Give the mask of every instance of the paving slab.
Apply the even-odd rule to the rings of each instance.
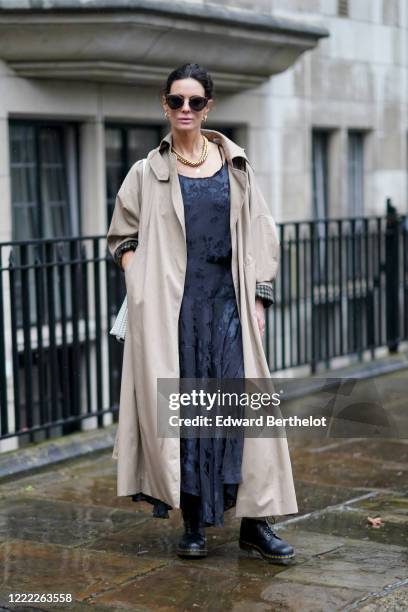
[[[109,553],[119,553],[132,556],[141,556],[150,555],[157,558],[164,559],[174,559],[177,542],[182,532],[180,511],[175,512],[171,512],[168,519],[151,518],[143,520],[142,525],[137,520],[127,524],[125,529],[116,530],[109,533],[99,533],[97,536],[83,545],[89,549],[103,551]]]
[[[328,484],[314,483],[296,480],[296,493],[298,504],[299,514],[304,514],[342,503],[359,496],[364,495],[367,491],[364,489]],[[288,517],[277,517],[278,521],[286,520]]]
[[[394,439],[382,439],[380,444],[381,450],[381,454],[379,458],[378,453],[378,440],[366,439],[351,439],[344,441],[332,440],[333,448],[339,457],[346,455],[355,459],[363,458],[370,460],[379,460],[383,462],[394,462],[400,464],[404,464],[408,463],[408,440]],[[318,454],[324,451],[327,445],[311,446],[308,448],[312,454]],[[301,450],[307,450],[305,446]]]
[[[21,475],[25,475],[29,471],[35,473],[42,469],[48,469],[53,466],[61,464],[70,459],[76,459],[80,456],[87,456],[94,457],[112,447],[115,439],[116,425],[110,425],[99,429],[80,432],[31,444],[16,451],[9,451],[0,454],[0,479],[12,479]]]
[[[373,451],[371,456],[354,456],[346,451],[340,453],[339,447],[322,453],[312,453],[309,449],[303,450],[298,448],[293,453],[293,471],[295,479],[308,482],[345,487],[350,487],[372,489],[398,489],[408,483],[408,463],[397,460],[393,461],[387,461]],[[346,469],[348,464],[353,469]]]
[[[148,520],[144,514],[138,515],[121,511],[117,509],[95,508],[66,503],[36,499],[11,499],[3,500],[0,506],[0,541],[6,541],[11,539],[32,540],[45,543],[62,544],[69,546],[78,546],[90,540],[108,533],[112,533],[132,527],[136,523],[140,524]]]
[[[71,503],[78,503],[82,505],[96,506],[100,507],[105,506],[112,508],[121,508],[127,511],[137,511],[140,509],[129,498],[123,497],[118,497],[116,493],[116,477],[112,466],[110,472],[103,475],[86,475],[80,476],[75,474],[68,478],[57,481],[32,485],[26,485],[24,493],[32,497],[56,500]]]
[[[332,587],[288,582],[279,578],[271,581],[267,584],[261,583],[253,583],[245,590],[245,599],[240,599],[234,593],[233,608],[234,612],[246,612],[250,610],[281,612],[285,611],[296,612],[332,612],[343,609],[343,607],[352,602],[361,595],[362,591],[357,589]]]
[[[162,561],[140,557],[127,557],[119,555],[108,555],[85,549],[76,549],[29,541],[12,540],[0,545],[0,566],[2,570],[2,582],[1,591],[3,599],[10,593],[33,592],[50,593],[61,593],[70,594],[77,603],[95,595],[118,586],[125,581],[145,574],[163,565]],[[41,604],[42,609],[50,609],[46,605]],[[70,604],[66,603],[65,609],[71,609]],[[41,575],[41,585],[38,587],[38,579]],[[54,605],[54,608],[62,607]]]
[[[71,503],[77,503],[83,506],[95,506],[99,507],[106,506],[112,509],[120,509],[124,511],[138,514],[143,513],[150,518],[152,514],[152,506],[145,502],[133,503],[129,497],[118,497],[116,493],[116,480],[115,467],[111,459],[109,461],[109,470],[99,469],[93,465],[88,474],[86,466],[74,469],[67,467],[63,470],[37,474],[35,478],[31,475],[19,479],[13,483],[0,484],[0,505],[2,500],[11,497],[32,498],[61,501]],[[80,475],[76,472],[80,470],[84,472]]]
[[[367,598],[354,608],[362,612],[405,612],[408,608],[408,583],[398,588],[393,588],[390,592],[378,594]]]
[[[162,612],[205,610],[213,612],[232,610],[236,612],[282,610],[334,610],[330,605],[341,602],[345,604],[361,594],[359,590],[331,587],[325,589],[308,585],[296,585],[271,577],[267,578],[231,576],[190,563],[188,567],[175,566],[157,571],[138,580],[133,580],[123,587],[95,598],[96,603],[102,602],[116,610],[125,609],[132,609],[132,601],[137,607],[145,603],[146,609]],[[167,574],[164,580],[163,573]]]
[[[315,532],[360,539],[362,541],[369,541],[400,546],[408,547],[407,515],[386,512],[379,503],[376,511],[356,507],[352,505],[343,507],[336,507],[312,514],[304,520],[294,524],[294,529],[309,530]],[[383,525],[378,528],[373,527],[368,521],[368,517],[374,517],[381,516]]]
[[[363,510],[367,512],[372,516],[380,515],[385,512],[396,520],[400,517],[405,518],[408,516],[408,491],[401,491],[400,494],[390,492],[388,493],[382,493],[363,499],[362,498],[348,504],[349,508]]]
[[[348,538],[343,545],[321,555],[317,555],[304,563],[289,567],[283,575],[285,580],[304,584],[341,587],[368,591],[366,592],[379,591],[391,583],[402,580],[406,577],[408,558],[407,549],[402,547],[355,540]],[[290,529],[284,531],[284,537],[290,538]],[[320,534],[316,532],[316,539]]]
[[[113,610],[121,609],[134,610],[133,606],[145,606],[146,610],[163,611],[209,610],[214,611],[231,609],[229,604],[231,591],[240,588],[245,591],[248,579],[240,586],[237,577],[224,574],[220,574],[217,570],[200,567],[199,560],[194,560],[182,565],[178,564],[163,568],[137,580],[132,580],[121,587],[96,597],[94,601],[110,606]]]

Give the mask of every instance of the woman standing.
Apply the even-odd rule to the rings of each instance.
[[[278,267],[279,246],[275,224],[256,182],[252,169],[243,150],[219,132],[201,129],[213,104],[213,85],[209,74],[196,64],[185,64],[169,75],[162,97],[163,109],[172,129],[157,147],[148,154],[146,174],[142,175],[141,160],[132,166],[119,191],[108,235],[108,247],[117,264],[125,271],[129,314],[123,361],[119,424],[114,453],[118,463],[118,495],[130,495],[134,501],[147,501],[153,505],[153,516],[167,518],[169,509],[181,507],[185,529],[177,550],[179,556],[202,557],[207,555],[205,526],[222,526],[225,509],[236,507],[236,516],[242,517],[239,541],[241,548],[257,552],[270,562],[284,562],[294,556],[293,548],[273,531],[266,516],[298,512],[286,438],[161,438],[157,436],[157,380],[161,378],[270,378],[262,343],[266,308],[273,302],[271,284]]]

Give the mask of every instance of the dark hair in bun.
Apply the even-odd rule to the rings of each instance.
[[[174,81],[187,78],[193,78],[202,84],[205,92],[205,97],[209,98],[213,98],[213,93],[214,87],[212,79],[207,70],[196,63],[189,63],[181,66],[172,71],[169,75],[165,86],[162,90],[162,96],[170,93],[171,86]]]

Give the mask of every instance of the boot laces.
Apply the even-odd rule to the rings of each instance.
[[[275,538],[280,539],[281,539],[279,535],[272,529],[272,525],[276,524],[275,523],[275,518],[273,517],[265,517],[265,522],[267,526],[267,530],[269,534],[274,536]]]

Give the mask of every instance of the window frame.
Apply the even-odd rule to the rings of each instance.
[[[318,220],[318,207],[317,202],[318,196],[316,175],[315,152],[316,145],[315,140],[316,136],[323,137],[324,135],[325,141],[324,145],[325,149],[325,158],[323,161],[324,166],[323,169],[323,196],[324,214],[323,218],[328,218],[330,213],[330,141],[332,134],[332,130],[326,128],[312,127],[311,134],[311,157],[312,191],[312,207],[313,219]]]
[[[39,236],[30,238],[45,239],[45,227],[44,204],[41,187],[41,178],[42,164],[40,146],[40,129],[49,127],[61,129],[62,135],[62,156],[64,167],[64,179],[66,187],[68,212],[70,227],[64,237],[82,235],[82,213],[81,190],[80,129],[80,123],[76,121],[53,118],[23,118],[10,115],[8,119],[8,128],[9,132],[8,143],[10,154],[9,162],[10,182],[12,173],[11,148],[11,132],[12,126],[19,126],[30,127],[34,129],[35,171],[35,190],[38,231]],[[70,160],[67,156],[68,136],[67,129],[72,131],[74,141],[73,145],[74,159]],[[12,189],[10,186],[10,199],[12,224],[13,232],[14,228],[14,205]],[[74,171],[75,181],[73,186],[70,181],[70,171]],[[13,233],[11,239],[15,239]]]
[[[167,125],[159,123],[153,123],[149,124],[144,122],[125,122],[108,120],[110,121],[105,121],[104,127],[105,159],[105,167],[106,183],[105,187],[106,199],[106,211],[108,226],[110,222],[114,207],[114,198],[109,198],[109,191],[108,182],[109,178],[108,169],[108,162],[106,153],[107,149],[106,144],[106,134],[107,130],[120,130],[121,145],[120,149],[121,153],[119,180],[119,188],[130,168],[129,153],[129,131],[133,129],[147,129],[152,128],[153,131],[156,131],[158,140],[157,145],[167,132]]]
[[[349,129],[347,132],[347,196],[348,200],[347,207],[349,217],[359,217],[364,216],[365,206],[365,162],[365,139],[366,133],[364,130],[354,129]],[[355,159],[351,159],[351,154],[355,152],[356,150],[353,140],[356,136],[358,136],[361,155],[361,172],[360,177],[356,171],[356,168],[359,162]],[[356,187],[357,179],[358,179],[361,192],[361,198],[360,207],[355,206],[357,199],[357,192]]]

